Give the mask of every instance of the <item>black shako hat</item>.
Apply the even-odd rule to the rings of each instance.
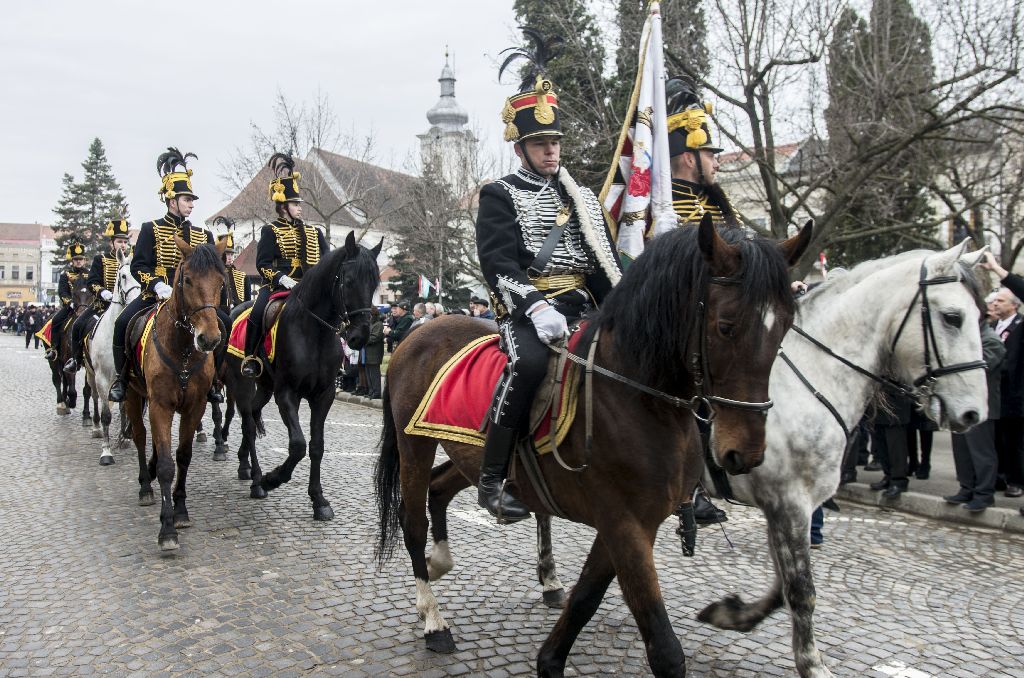
[[[502,120],[505,124],[504,141],[519,142],[531,138],[546,136],[562,137],[563,133],[560,128],[558,101],[552,81],[545,75],[546,63],[560,54],[564,40],[559,35],[547,40],[535,29],[523,26],[522,30],[528,44],[524,46],[508,48],[501,53],[507,55],[499,70],[499,81],[507,66],[519,60],[525,60],[520,87],[520,93],[507,98],[501,114]]]

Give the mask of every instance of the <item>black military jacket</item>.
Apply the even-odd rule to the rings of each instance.
[[[514,320],[539,301],[545,299],[545,293],[534,285],[528,270],[555,224],[558,210],[570,203],[562,188],[555,179],[546,185],[543,178],[521,167],[517,172],[484,186],[481,190],[476,228],[477,246],[480,265],[486,281],[495,297]],[[582,232],[576,210],[586,208],[596,228],[598,240],[606,255],[617,266],[618,260],[598,199],[589,189],[581,188],[584,205],[575,205],[561,239],[541,274],[545,276],[584,275],[586,288],[595,303],[600,304],[612,287],[612,283],[599,265],[596,257]]]
[[[672,204],[680,225],[689,224],[699,224],[705,213],[710,213],[715,224],[725,224],[730,220],[733,214],[731,207],[720,188],[710,190],[706,187],[682,179],[672,178]]]
[[[101,290],[106,289],[112,293],[116,284],[118,262],[115,251],[111,251],[95,255],[90,268],[87,283],[90,290],[98,296]]]
[[[62,304],[65,305],[72,303],[74,290],[78,287],[80,282],[85,281],[89,273],[88,269],[84,268],[77,269],[68,265],[59,277],[58,286],[58,296]]]
[[[203,228],[194,226],[188,221],[169,213],[160,219],[142,224],[135,248],[130,270],[143,287],[144,293],[147,297],[155,295],[154,288],[157,283],[173,284],[175,272],[182,259],[181,253],[173,239],[176,234],[193,247],[203,244],[214,244],[212,233]]]
[[[256,263],[257,269],[266,282],[274,288],[279,287],[280,276],[287,276],[297,281],[302,277],[303,271],[319,262],[321,256],[329,250],[329,246],[321,230],[314,226],[305,224],[300,220],[291,223],[280,218],[262,227],[257,247]]]
[[[250,287],[245,272],[232,266],[225,266],[226,275],[225,298],[225,304],[229,309],[251,299]]]

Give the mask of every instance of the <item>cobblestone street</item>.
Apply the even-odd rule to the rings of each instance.
[[[459,647],[455,655],[436,655],[424,649],[411,569],[402,547],[382,572],[372,561],[376,522],[371,482],[381,411],[338,401],[329,416],[322,485],[337,515],[332,522],[315,524],[306,491],[309,461],[300,463],[292,482],[259,501],[250,499],[248,481],[236,480],[237,419],[232,425],[228,462],[212,462],[213,441],[196,445],[189,480],[188,506],[194,526],[179,533],[181,549],[165,556],[157,546],[159,505],[139,507],[135,449],[114,449],[116,465],[99,466],[100,444],[81,424],[81,406],[63,419],[55,414],[53,390],[41,351],[24,351],[22,338],[0,335],[0,372],[3,376],[0,482],[0,676],[87,675],[299,675],[532,676],[536,652],[559,615],[544,605],[535,575],[534,522],[495,527],[468,491],[456,498],[449,523],[456,568],[433,587]],[[1024,537],[959,526],[843,503],[841,513],[826,513],[824,548],[813,552],[817,592],[816,625],[819,645],[834,675],[902,678],[1024,676]],[[664,524],[655,553],[668,611],[687,656],[689,677],[791,676],[789,615],[778,612],[749,634],[720,631],[695,620],[696,611],[725,594],[760,595],[771,577],[761,513],[729,506],[728,540],[720,529],[701,530],[695,559],[683,559],[671,521]],[[570,675],[649,675],[643,642],[615,583],[570,656]],[[556,520],[554,532],[560,579],[571,587],[594,535],[588,528]],[[264,412],[269,435],[258,442],[265,472],[285,458],[286,432],[272,403]]]

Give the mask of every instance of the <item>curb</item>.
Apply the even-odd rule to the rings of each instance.
[[[941,497],[913,492],[904,492],[898,499],[890,500],[881,498],[881,491],[872,491],[867,484],[860,483],[850,483],[839,487],[835,498],[861,504],[937,519],[947,522],[1020,534],[1024,534],[1024,518],[1017,510],[997,507],[991,507],[980,513],[971,513],[964,510],[961,506],[945,502]]]
[[[383,409],[382,400],[378,399],[371,399],[361,396],[357,396],[344,392],[337,392],[335,398],[335,400],[352,404],[360,405],[371,408],[381,410]]]

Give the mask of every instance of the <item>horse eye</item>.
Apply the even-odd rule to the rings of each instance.
[[[958,312],[942,312],[942,318],[946,324],[959,329],[962,325],[962,315]]]
[[[733,323],[726,321],[718,321],[718,327],[719,333],[724,337],[729,338],[733,338],[735,331],[735,327]]]
[[[191,286],[192,284],[191,278],[187,276],[184,279],[184,283],[187,285]]]

